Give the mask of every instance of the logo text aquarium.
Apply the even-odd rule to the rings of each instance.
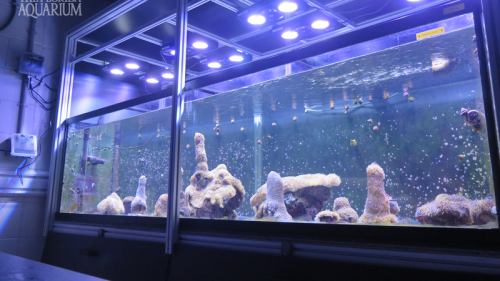
[[[27,16],[35,18],[42,16],[82,16],[81,11],[81,0],[21,0],[19,4],[19,9],[18,16]]]

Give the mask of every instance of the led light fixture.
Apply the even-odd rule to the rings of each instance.
[[[125,67],[128,69],[130,69],[135,70],[140,68],[138,64],[134,63],[128,63],[124,65],[126,66]]]
[[[289,40],[290,39],[294,39],[298,37],[298,33],[295,31],[286,31],[282,33],[282,38]]]
[[[298,7],[296,3],[291,1],[285,1],[279,4],[281,5],[278,6],[278,10],[285,13],[288,13],[296,11]]]
[[[220,68],[221,66],[222,65],[218,62],[211,62],[206,65],[210,68]]]
[[[266,22],[266,18],[264,16],[260,15],[252,15],[248,17],[248,22],[253,25],[260,25],[265,23]]]
[[[200,41],[195,41],[192,45],[194,48],[199,49],[206,49],[208,46],[208,44],[204,42]]]
[[[110,70],[110,73],[116,75],[122,75],[124,74],[124,70],[123,72],[122,70],[117,68],[114,68]]]
[[[169,72],[166,72],[162,74],[162,77],[166,79],[170,79],[174,78],[174,75],[173,74]]]
[[[418,2],[422,0],[420,0],[406,0],[409,2]]]
[[[170,53],[173,57],[175,54],[175,50],[171,50]]]
[[[328,27],[329,25],[329,21],[325,20],[318,20],[314,21],[311,25],[312,28],[317,29],[324,29]]]
[[[160,82],[155,78],[149,78],[145,81],[152,84],[156,84]]]
[[[242,56],[238,55],[233,55],[229,57],[229,60],[233,62],[239,62],[243,61],[244,58]]]

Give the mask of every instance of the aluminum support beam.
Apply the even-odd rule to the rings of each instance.
[[[131,52],[121,49],[114,47],[110,48],[109,48],[105,51],[112,53],[141,61],[154,65],[162,67],[169,67],[167,68],[172,69],[174,68],[172,64],[167,63],[163,61],[160,61],[147,57]],[[83,39],[80,39],[79,42],[90,45],[94,46],[98,46],[99,45],[91,41]],[[187,74],[194,76],[197,76],[199,72],[187,70]]]
[[[83,37],[127,12],[146,2],[148,0],[125,0],[114,3],[106,9],[98,13],[75,28],[69,31],[66,37],[61,69],[61,74],[56,118],[54,126],[53,140],[50,164],[49,189],[47,193],[47,199],[43,233],[44,236],[52,229],[56,213],[59,207],[61,181],[64,167],[59,164],[64,162],[64,150],[66,139],[66,128],[63,122],[70,116],[74,69],[74,64],[71,63],[71,58],[76,54],[77,39]]]
[[[259,57],[262,56],[262,53],[258,52],[246,47],[239,44],[223,38],[214,34],[197,27],[190,24],[188,24],[188,31],[196,33],[218,42],[219,44],[238,49],[247,53],[251,54],[255,57]],[[175,24],[176,23],[171,20],[168,22],[175,25]]]
[[[342,24],[350,28],[355,28],[355,24],[344,17],[335,12],[327,6],[321,3],[316,0],[306,0],[306,3],[310,6],[318,9],[322,11],[335,19]]]
[[[168,197],[168,207],[166,253],[173,254],[174,246],[177,242],[178,238],[179,214],[178,210],[179,204],[179,188],[181,181],[181,145],[182,127],[181,122],[184,108],[183,103],[183,97],[185,85],[186,60],[187,44],[188,12],[188,7],[187,0],[177,0],[176,32],[175,49],[177,55],[175,56],[174,69],[175,74],[173,83],[172,102],[171,129],[170,155]]]
[[[221,6],[231,11],[236,13],[238,12],[238,8],[232,3],[226,0],[212,0],[212,2]]]
[[[135,36],[135,37],[142,40],[159,46],[163,46],[163,40],[156,38],[155,37],[144,34],[139,34]]]
[[[167,22],[173,19],[176,15],[174,11],[165,16],[162,16],[146,23],[126,34],[122,35],[107,42],[71,60],[71,63],[75,64],[83,60],[117,45],[128,40],[153,28]],[[199,0],[189,5],[188,10],[190,10],[200,6],[210,1],[211,0]]]

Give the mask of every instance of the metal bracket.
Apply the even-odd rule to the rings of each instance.
[[[97,232],[97,237],[104,237],[106,232],[104,229],[98,229]]]

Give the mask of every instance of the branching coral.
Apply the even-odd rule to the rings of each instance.
[[[134,214],[144,214],[147,210],[147,206],[146,202],[147,196],[146,198],[145,190],[146,182],[147,180],[145,176],[141,176],[139,179],[139,182],[135,197],[131,204],[131,212]]]
[[[113,192],[113,193],[109,195],[97,205],[97,208],[100,214],[107,215],[114,215],[123,214],[125,211],[122,201],[118,195],[116,194],[118,193]]]
[[[364,223],[377,223],[381,222],[390,223],[397,223],[397,217],[390,213],[390,208],[389,195],[388,197],[385,191],[384,184],[385,175],[383,170],[377,163],[373,163],[366,168],[368,182],[367,184],[368,194],[363,215],[359,218],[359,222]]]
[[[295,220],[304,220],[308,221],[313,220],[318,211],[322,209],[325,202],[331,198],[330,187],[340,185],[341,181],[339,177],[335,174],[323,175],[325,174],[307,174],[294,177],[286,177],[282,178],[284,189],[284,198],[287,211]],[[259,188],[254,196],[250,200],[251,205],[254,210],[256,218],[262,218],[263,204],[265,202],[268,189],[267,184],[265,184]]]
[[[273,171],[269,173],[267,180],[268,191],[266,197],[266,199],[263,205],[263,216],[267,217],[271,217],[283,222],[292,222],[292,217],[288,213],[286,207],[284,203],[283,182],[279,174]]]
[[[245,195],[245,191],[243,186],[239,180],[235,178],[227,171],[227,168],[223,163],[211,171],[208,170],[207,159],[205,147],[205,139],[202,134],[196,133],[194,138],[196,146],[196,158],[197,164],[196,171],[191,178],[190,183],[185,192],[187,201],[193,215],[198,217],[221,218],[225,216],[231,219],[238,217],[234,210],[240,206]]]
[[[356,223],[358,220],[358,215],[356,211],[352,208],[351,207],[348,199],[344,197],[335,198],[333,211],[337,213],[340,217],[340,218],[339,222],[344,223]]]
[[[485,224],[492,221],[496,221],[496,218],[491,211],[494,204],[492,199],[474,200],[470,200],[459,194],[455,195],[441,194],[436,197],[435,200],[418,208],[415,215],[418,221],[422,224],[444,225],[448,226],[469,225],[474,224],[478,225]]]

